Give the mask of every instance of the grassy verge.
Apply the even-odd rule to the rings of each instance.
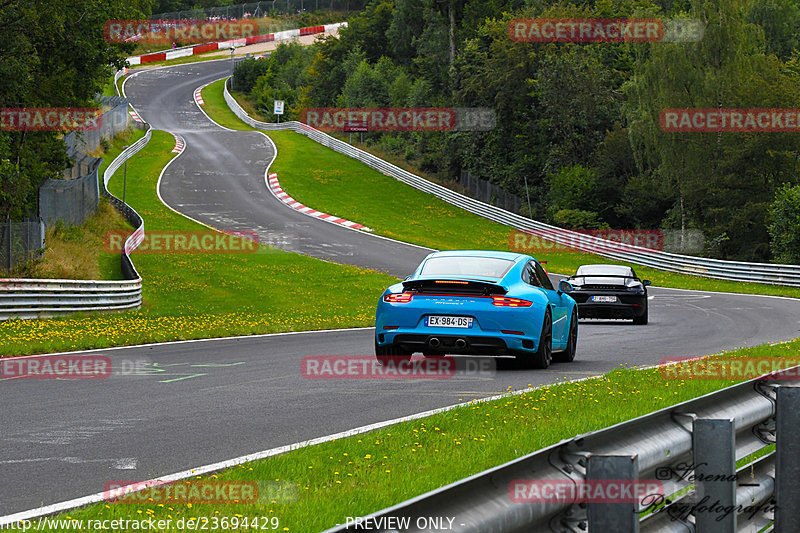
[[[338,265],[262,246],[256,253],[156,254],[134,253],[133,260],[143,278],[143,310],[119,314],[101,314],[32,321],[19,320],[0,322],[0,355],[18,355],[185,339],[331,328],[371,326],[374,320],[374,303],[381,292],[396,279],[388,275],[348,266]],[[161,169],[173,158],[174,137],[158,130],[146,148],[128,162],[126,199],[144,218],[147,232],[197,231],[208,229],[169,210],[157,198],[155,188]],[[121,197],[122,177],[119,171],[109,183],[110,192]],[[343,286],[349,287],[344,294],[338,289]]]
[[[102,91],[103,96],[116,96],[114,80],[112,75],[104,86]]]
[[[119,254],[104,249],[104,237],[108,231],[128,231],[132,229],[125,219],[105,198],[101,198],[97,211],[81,225],[67,225],[59,224],[47,230],[45,238],[46,247],[43,257],[29,266],[24,277],[50,279],[113,280],[123,279]]]
[[[298,201],[313,208],[366,225],[381,235],[437,249],[478,249],[526,251],[547,265],[549,271],[565,274],[573,274],[579,265],[590,263],[623,264],[600,256],[576,252],[547,253],[515,246],[511,227],[496,223],[458,208],[431,195],[408,186],[353,159],[333,151],[303,136],[287,131],[268,133],[278,148],[278,156],[271,170],[277,172],[283,189]],[[657,286],[700,290],[800,297],[800,288],[754,283],[734,282],[666,272],[646,267],[635,267],[639,277],[649,279]],[[206,113],[222,124],[233,129],[252,129],[240,121],[228,108],[222,95],[222,81],[207,86],[203,92]]]
[[[46,230],[44,252],[41,258],[19,266],[10,272],[0,271],[0,277],[12,277],[38,279],[118,280],[122,278],[119,254],[106,251],[103,245],[106,231],[129,231],[130,226],[105,198],[101,198],[96,212],[81,225],[67,225],[60,223]]]
[[[599,429],[697,397],[730,385],[736,381],[686,380],[666,379],[658,369],[641,370],[620,368],[601,377],[574,383],[555,384],[490,402],[469,402],[457,409],[375,431],[286,453],[275,457],[242,465],[204,479],[273,481],[286,482],[297,487],[299,497],[293,502],[265,502],[256,504],[198,505],[159,502],[143,505],[100,504],[67,514],[74,519],[107,519],[146,516],[156,519],[224,516],[277,517],[280,522],[279,530],[297,532],[317,532],[344,521],[347,516],[362,516],[524,455],[580,433]],[[765,345],[733,351],[718,357],[796,357],[800,344],[798,340],[774,346]]]

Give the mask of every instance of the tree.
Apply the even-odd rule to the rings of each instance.
[[[0,107],[86,107],[91,105],[96,94],[100,92],[115,68],[121,68],[135,45],[107,43],[102,30],[107,20],[143,18],[150,8],[150,0],[109,0],[102,2],[91,0],[75,0],[68,2],[53,0],[1,0],[0,5]],[[18,219],[35,213],[37,188],[45,179],[61,177],[61,173],[69,164],[64,143],[57,132],[28,132],[8,131],[0,133],[0,215],[3,220]]]
[[[598,210],[602,203],[598,193],[599,187],[596,170],[579,165],[564,167],[557,172],[548,176],[549,191],[548,198],[548,213],[552,220],[559,224],[559,218],[570,221],[568,225],[574,228],[576,224],[592,224],[587,227],[596,227],[600,222],[598,215]]]
[[[798,152],[793,139],[784,133],[731,133],[665,132],[660,128],[659,117],[662,110],[670,108],[793,108],[800,102],[797,80],[774,57],[765,55],[759,29],[743,20],[741,0],[695,0],[691,16],[705,23],[705,36],[698,43],[656,43],[640,46],[634,76],[626,88],[626,118],[637,162],[642,173],[650,172],[666,180],[676,197],[672,219],[682,231],[694,224],[704,232],[709,240],[720,245],[713,251],[721,257],[749,260],[766,260],[769,252],[766,228],[766,209],[778,184],[795,179]]]
[[[786,184],[776,191],[775,198],[769,211],[770,220],[769,231],[771,239],[771,248],[774,260],[779,263],[788,264],[800,264],[800,186],[791,186]]]

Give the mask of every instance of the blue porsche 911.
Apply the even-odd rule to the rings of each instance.
[[[426,356],[439,356],[448,354],[491,355],[513,355],[520,366],[527,368],[547,368],[552,360],[568,362],[574,359],[577,345],[578,313],[576,303],[567,293],[574,288],[563,280],[555,290],[544,269],[535,259],[527,255],[505,252],[468,250],[436,252],[426,257],[411,276],[387,289],[379,300],[376,314],[375,351],[380,362],[408,360],[414,352],[421,352]]]

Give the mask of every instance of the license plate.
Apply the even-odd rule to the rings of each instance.
[[[433,327],[469,328],[472,328],[473,318],[468,317],[448,316],[428,316],[425,322],[426,326]]]
[[[617,301],[617,297],[615,296],[593,296],[592,299],[593,302],[608,303],[612,303]]]

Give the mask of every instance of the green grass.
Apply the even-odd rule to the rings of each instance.
[[[294,132],[268,132],[277,147],[278,157],[270,170],[277,172],[282,188],[296,200],[315,209],[364,224],[380,235],[436,249],[464,249],[513,250],[528,253],[545,263],[548,271],[572,275],[581,264],[594,263],[625,264],[596,255],[577,252],[541,253],[528,247],[519,248],[514,245],[513,228],[493,222],[463,210],[387,176],[354,159],[338,153]],[[637,265],[635,269],[640,278],[649,279],[657,286],[698,290],[800,297],[800,288],[754,283],[735,282],[667,272]],[[222,96],[222,81],[210,85],[203,90],[206,113],[223,125],[232,129],[253,130],[231,112]],[[240,95],[235,95],[247,110],[249,103]]]
[[[130,225],[105,197],[101,197],[96,212],[81,225],[65,225],[60,223],[47,230],[45,238],[46,248],[42,258],[30,265],[24,277],[48,279],[116,280],[124,279],[121,268],[120,254],[104,249],[104,238],[108,231],[126,232],[132,229]]]
[[[155,518],[213,516],[277,516],[280,520],[280,530],[296,532],[317,532],[344,521],[346,516],[362,516],[588,431],[601,429],[729,386],[736,381],[686,380],[665,379],[658,369],[643,370],[620,368],[600,377],[573,383],[553,384],[490,402],[468,402],[457,409],[363,434],[293,451],[236,467],[204,479],[250,480],[287,482],[297,487],[300,497],[292,503],[205,505],[165,504],[138,505],[100,504],[66,514],[75,519],[135,517],[139,511]],[[719,357],[797,357],[800,340],[773,346],[765,345],[728,352]]]
[[[382,273],[328,262],[263,246],[256,253],[242,254],[217,253],[205,254],[133,254],[133,260],[143,279],[143,309],[119,314],[100,314],[34,321],[18,320],[0,322],[0,355],[17,355],[177,340],[291,331],[370,326],[374,324],[374,303],[386,286],[396,282],[396,278]],[[155,188],[161,169],[173,158],[174,137],[164,132],[156,131],[147,147],[128,162],[126,200],[144,217],[146,232],[194,230],[208,229],[168,209],[157,198]],[[118,197],[122,196],[122,174],[119,170],[109,184],[110,191]],[[344,285],[350,289],[344,293],[337,289]]]
[[[114,83],[113,74],[104,86],[102,91],[103,96],[116,96],[115,87]]]

